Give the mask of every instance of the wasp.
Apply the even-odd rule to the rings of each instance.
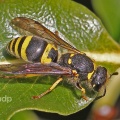
[[[2,74],[1,77],[8,78],[17,78],[33,76],[45,75],[49,75],[58,76],[58,80],[47,90],[41,94],[39,95],[33,96],[34,100],[42,97],[53,90],[60,82],[64,80],[64,76],[68,79],[71,84],[81,91],[82,91],[82,97],[87,100],[86,94],[86,90],[81,85],[82,81],[87,81],[91,86],[93,90],[99,92],[100,88],[104,86],[104,91],[102,95],[97,97],[99,98],[103,97],[106,93],[106,89],[105,84],[108,78],[108,73],[106,68],[101,66],[96,66],[94,60],[89,57],[83,52],[80,51],[62,39],[56,34],[52,32],[45,27],[43,25],[36,21],[28,18],[22,17],[17,17],[12,20],[12,24],[22,29],[32,33],[33,34],[35,35],[31,36],[26,36],[18,37],[12,40],[7,44],[6,49],[9,53],[17,58],[24,59],[22,60],[27,61],[27,63],[15,64],[0,65],[0,71],[6,74],[8,75],[6,75]],[[58,46],[64,49],[66,49],[70,52],[64,53],[59,57],[59,53]]]

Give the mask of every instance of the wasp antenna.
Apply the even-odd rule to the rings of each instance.
[[[115,72],[111,74],[110,75],[109,79],[114,75],[118,75],[118,72]]]

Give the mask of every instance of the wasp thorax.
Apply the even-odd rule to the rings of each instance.
[[[94,64],[92,60],[93,59],[91,59],[87,56],[84,54],[78,54],[80,53],[76,54],[66,53],[67,54],[63,54],[60,59],[59,62],[60,65],[71,68],[72,69],[76,70],[79,75],[80,81],[87,80],[88,80],[88,74],[93,72],[94,70]]]
[[[104,67],[99,66],[98,68],[97,66],[97,68],[93,74],[91,78],[91,84],[94,89],[94,90],[99,91],[99,89],[103,86],[107,79],[107,69]]]

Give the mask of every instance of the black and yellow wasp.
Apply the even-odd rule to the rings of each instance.
[[[7,44],[6,48],[8,52],[9,53],[18,58],[20,58],[26,61],[28,61],[27,63],[15,64],[0,65],[0,71],[4,73],[6,73],[1,75],[1,77],[8,78],[17,78],[33,76],[46,75],[55,75],[59,76],[58,80],[46,91],[43,93],[37,96],[33,96],[34,99],[40,98],[51,91],[62,81],[64,77],[67,77],[71,84],[75,86],[77,88],[82,91],[82,98],[87,99],[85,95],[86,91],[85,90],[81,85],[82,81],[86,81],[90,84],[93,89],[94,90],[98,92],[100,88],[104,86],[104,93],[100,96],[97,98],[104,96],[106,91],[105,84],[108,78],[107,68],[100,66],[96,67],[94,60],[88,57],[85,53],[81,52],[63,40],[56,34],[55,34],[46,28],[38,22],[28,18],[22,17],[17,17],[12,20],[12,23],[16,26],[29,32],[37,36],[24,36],[16,38],[12,40]],[[69,50],[69,52],[67,53],[62,54],[59,59],[59,53],[58,46],[65,49]]]

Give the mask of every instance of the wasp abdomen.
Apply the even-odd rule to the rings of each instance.
[[[56,62],[58,57],[58,51],[55,45],[50,43],[49,43],[42,38],[34,36],[22,36],[24,37],[19,37],[12,40],[11,40],[7,46],[7,51],[11,54],[18,58],[21,58],[26,61],[35,62],[48,63],[52,62]]]

